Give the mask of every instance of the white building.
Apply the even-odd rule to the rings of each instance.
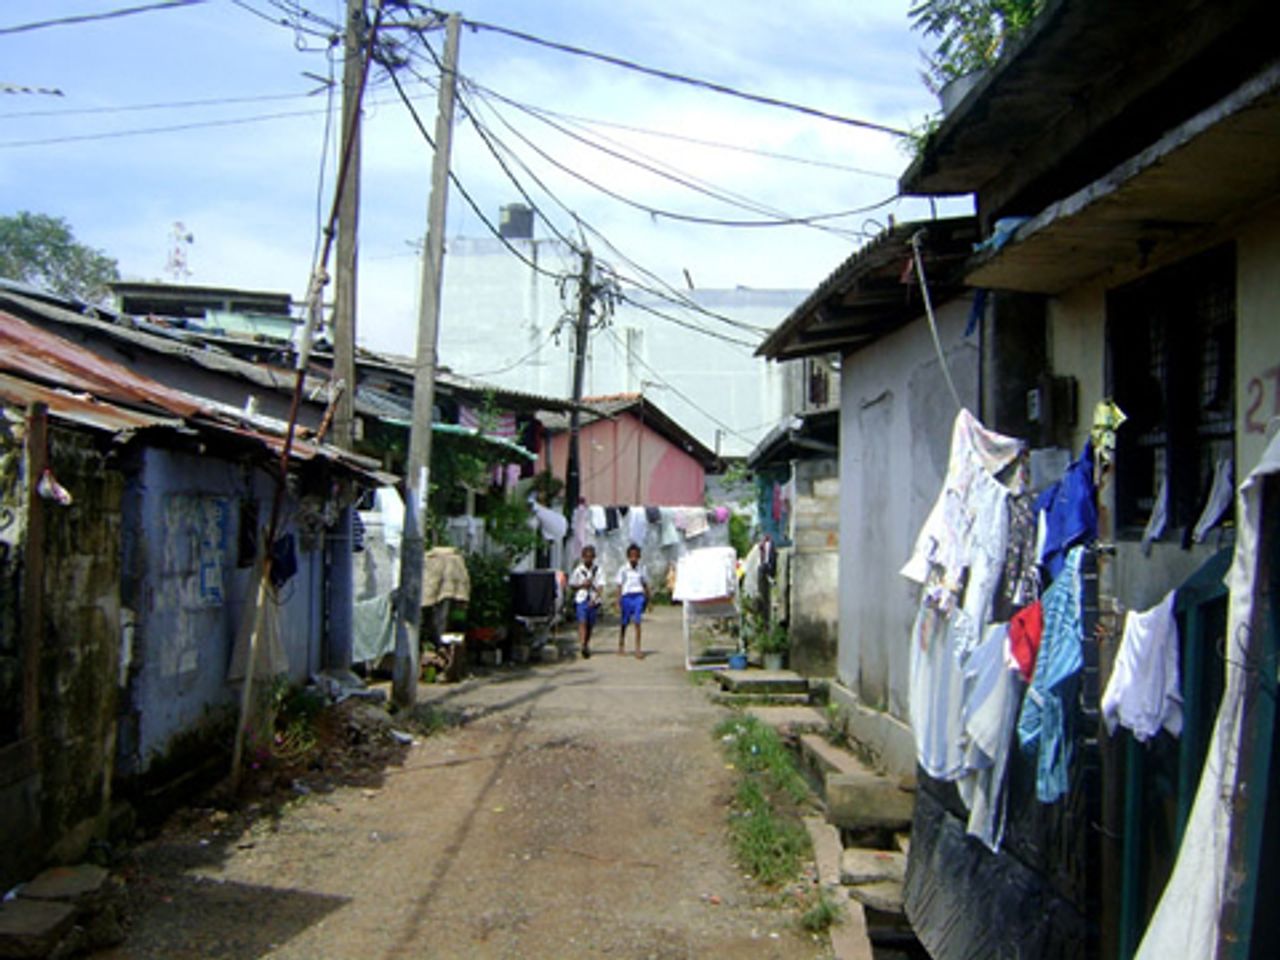
[[[794,372],[753,356],[758,337],[688,306],[679,306],[662,297],[628,289],[609,326],[590,335],[583,394],[650,393],[670,415],[708,447],[726,456],[742,456],[789,411],[787,389]],[[573,322],[560,323],[568,311],[556,276],[574,276],[580,267],[577,256],[560,241],[513,236],[508,241],[529,259],[523,263],[497,239],[453,239],[448,245],[444,274],[439,350],[440,362],[454,372],[510,389],[551,396],[571,396],[573,367]],[[703,309],[764,330],[772,329],[803,299],[807,292],[741,289],[681,291]],[[563,293],[572,306],[577,290],[570,282]],[[738,345],[701,331],[709,331],[752,344]]]

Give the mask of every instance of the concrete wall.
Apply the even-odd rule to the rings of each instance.
[[[642,427],[636,414],[628,412],[611,419],[594,421],[581,428],[579,440],[581,487],[581,496],[593,504],[639,504],[659,506],[684,506],[703,503],[705,492],[705,470],[697,460],[646,425]],[[568,447],[568,433],[551,437],[551,455],[549,465],[544,451],[539,463],[540,470],[550,467],[556,477],[565,476]]]
[[[1235,242],[1237,263],[1236,394],[1235,456],[1237,485],[1262,455],[1271,418],[1280,415],[1280,275],[1274,267],[1280,260],[1280,205],[1272,205],[1244,224],[1206,239],[1196,246],[1170,250],[1147,266],[1151,272],[1230,239]],[[1080,415],[1073,436],[1073,449],[1078,451],[1087,437],[1094,402],[1106,395],[1106,291],[1144,275],[1133,265],[1122,265],[1104,276],[1049,300],[1049,358],[1055,374],[1074,376],[1079,384]],[[1102,578],[1104,591],[1130,609],[1144,609],[1158,602],[1168,590],[1184,580],[1224,545],[1212,534],[1205,543],[1185,550],[1171,538],[1155,543],[1149,556],[1143,554],[1137,541],[1118,541],[1115,562]],[[1105,486],[1100,497],[1105,516],[1112,506],[1113,487]]]
[[[796,501],[792,516],[794,536],[790,559],[789,635],[791,643],[789,661],[791,668],[807,676],[833,676],[836,672],[839,624],[839,519],[840,485],[837,459],[808,460],[795,463]]]
[[[790,411],[785,393],[795,365],[772,364],[753,356],[753,349],[697,332],[694,327],[745,340],[752,338],[721,321],[631,289],[627,295],[637,301],[620,303],[609,327],[592,335],[585,369],[586,396],[657,390],[664,409],[709,448],[728,456],[745,456],[764,433]],[[443,288],[439,354],[442,365],[505,388],[559,397],[572,394],[572,337],[563,331],[557,340],[551,335],[567,310],[555,279],[536,273],[493,239],[456,239],[449,241]],[[691,290],[684,293],[707,310],[766,329],[776,327],[808,291],[768,291],[739,288],[730,290]],[[577,259],[559,243],[549,240],[512,240],[528,257],[553,273],[577,273]],[[675,316],[677,323],[659,317],[644,308]]]
[[[220,711],[234,702],[235,690],[226,680],[232,647],[245,605],[253,600],[252,567],[241,563],[239,540],[242,502],[257,501],[259,529],[267,524],[275,483],[265,471],[211,456],[201,457],[151,448],[145,451],[129,486],[127,542],[128,572],[124,593],[134,627],[130,630],[128,723],[121,736],[121,773],[140,774],[169,750],[178,734],[190,734],[217,720]],[[298,572],[280,591],[279,624],[291,679],[301,681],[320,666],[325,581],[322,538],[307,534],[299,519],[299,503],[291,497],[286,501],[286,515],[296,518],[283,529],[296,535]]]
[[[842,365],[840,443],[839,626],[838,677],[864,707],[900,723],[876,723],[878,741],[888,737],[880,727],[893,728],[897,740],[907,740],[909,633],[918,604],[918,587],[899,574],[928,511],[940,491],[948,456],[951,427],[957,411],[943,376],[927,323],[922,318],[868,348],[845,357]],[[978,357],[977,339],[962,336],[971,304],[966,296],[939,308],[939,331],[951,373],[962,398],[976,410]],[[914,756],[896,747],[882,751],[882,759]],[[914,765],[894,772],[909,773]]]

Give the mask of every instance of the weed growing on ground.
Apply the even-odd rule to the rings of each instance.
[[[811,840],[800,819],[801,806],[808,800],[808,789],[790,754],[775,730],[752,716],[737,715],[718,725],[716,731],[742,777],[738,785],[730,818],[730,830],[736,857],[741,866],[765,886],[775,886],[795,878],[811,852]]]
[[[842,920],[842,912],[840,904],[824,890],[819,890],[815,901],[802,915],[799,922],[803,929],[811,933],[822,933]]]
[[[404,724],[423,736],[430,736],[441,732],[451,727],[459,725],[459,716],[432,703],[424,703],[414,706],[404,719]]]

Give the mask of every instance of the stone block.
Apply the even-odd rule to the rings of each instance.
[[[813,483],[813,490],[816,497],[834,500],[838,500],[840,495],[840,481],[838,477],[824,477],[826,478],[816,479]]]
[[[888,914],[902,914],[904,910],[903,883],[895,881],[882,881],[873,883],[851,886],[847,888],[850,896],[868,908]]]
[[[106,869],[94,864],[81,864],[74,866],[55,867],[46,870],[21,888],[20,897],[28,899],[78,903],[84,899],[96,897],[106,888],[110,876]]]
[[[64,902],[19,898],[0,904],[0,957],[9,960],[24,960],[28,958],[44,958],[53,952],[73,928],[76,912],[74,907]]]
[[[901,852],[858,848],[843,850],[840,868],[840,878],[842,883],[848,885],[857,885],[887,881],[894,881],[900,884],[905,880],[906,858]]]
[[[860,772],[856,773],[830,773],[826,779],[826,800],[829,822],[845,830],[888,830],[895,831],[909,829],[914,809],[914,795],[901,789],[896,782],[871,774]]]

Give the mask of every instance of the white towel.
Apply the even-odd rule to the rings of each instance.
[[[1130,729],[1138,740],[1144,742],[1154,737],[1162,727],[1176,737],[1182,730],[1182,699],[1180,691],[1178,633],[1174,610],[1176,593],[1172,590],[1159,605],[1141,613],[1131,611],[1126,615],[1123,635],[1110,678],[1102,699],[1102,713],[1109,731],[1114,734],[1117,724]]]

